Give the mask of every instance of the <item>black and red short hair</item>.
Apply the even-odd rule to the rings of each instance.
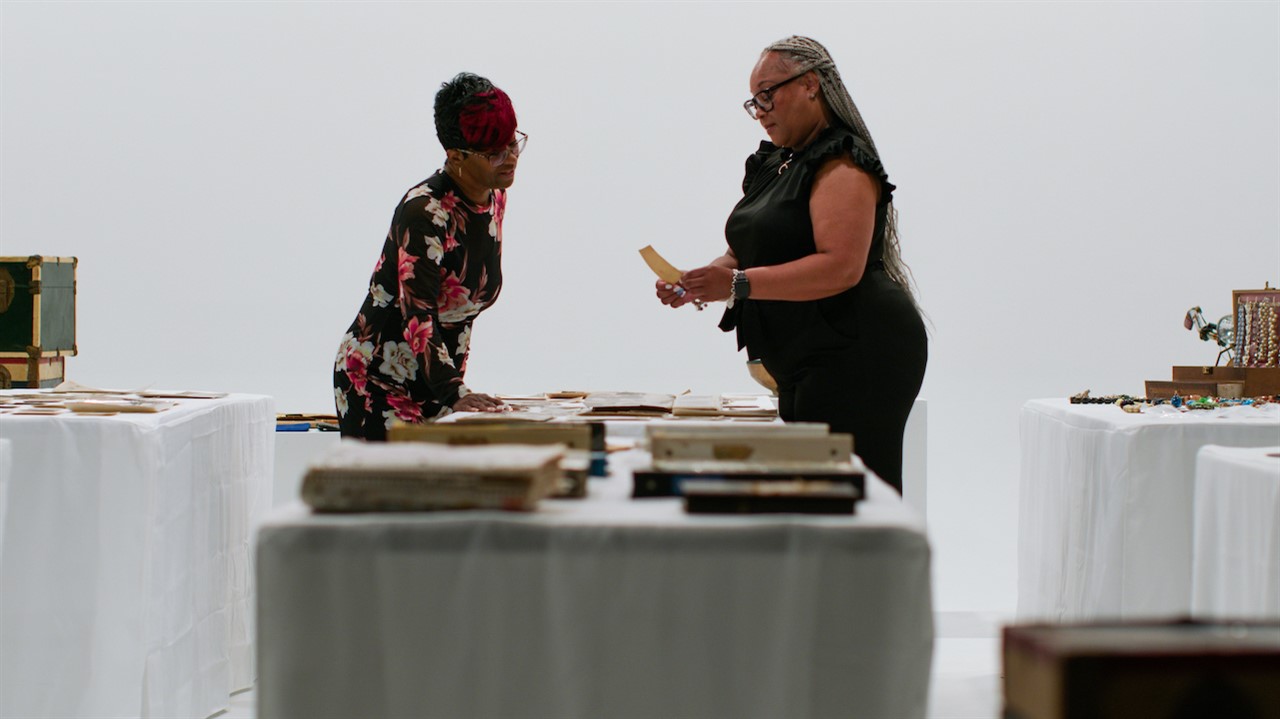
[[[434,115],[437,135],[444,149],[456,148],[488,152],[504,148],[513,138],[517,124],[513,106],[507,94],[483,77],[464,71],[442,85],[435,98]]]

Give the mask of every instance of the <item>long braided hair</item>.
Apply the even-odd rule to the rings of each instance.
[[[791,36],[767,46],[761,55],[777,52],[794,75],[812,70],[817,73],[823,98],[837,120],[866,142],[878,156],[878,150],[863,119],[826,48],[815,40],[801,36]],[[891,201],[886,209],[883,256],[885,270],[889,277],[903,288],[918,307],[918,302],[913,291],[913,275],[901,257],[898,239],[896,210]]]

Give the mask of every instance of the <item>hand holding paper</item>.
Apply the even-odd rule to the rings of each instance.
[[[673,307],[678,307],[685,304],[686,289],[679,283],[683,273],[672,265],[654,250],[651,245],[647,245],[639,251],[642,257],[648,265],[661,280],[658,287],[659,299]],[[663,297],[663,283],[666,283],[665,289],[669,290],[674,296]],[[704,306],[702,302],[694,300],[695,305],[700,311]]]

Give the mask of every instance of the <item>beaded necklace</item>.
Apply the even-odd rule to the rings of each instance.
[[[1274,302],[1259,302],[1259,317],[1261,329],[1260,352],[1259,360],[1265,368],[1277,366],[1278,354],[1280,354],[1280,347],[1277,343],[1277,316]]]

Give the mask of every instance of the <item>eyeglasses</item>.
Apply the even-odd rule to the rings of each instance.
[[[528,135],[520,131],[516,131],[516,138],[502,150],[493,152],[478,152],[459,148],[461,152],[474,155],[478,155],[487,159],[491,166],[497,167],[505,163],[509,156],[513,154],[517,157],[523,153],[528,140]]]
[[[772,86],[758,92],[742,105],[751,118],[758,119],[759,113],[772,111],[774,106],[773,95],[779,88],[807,74],[810,70],[805,71],[792,76]]]

